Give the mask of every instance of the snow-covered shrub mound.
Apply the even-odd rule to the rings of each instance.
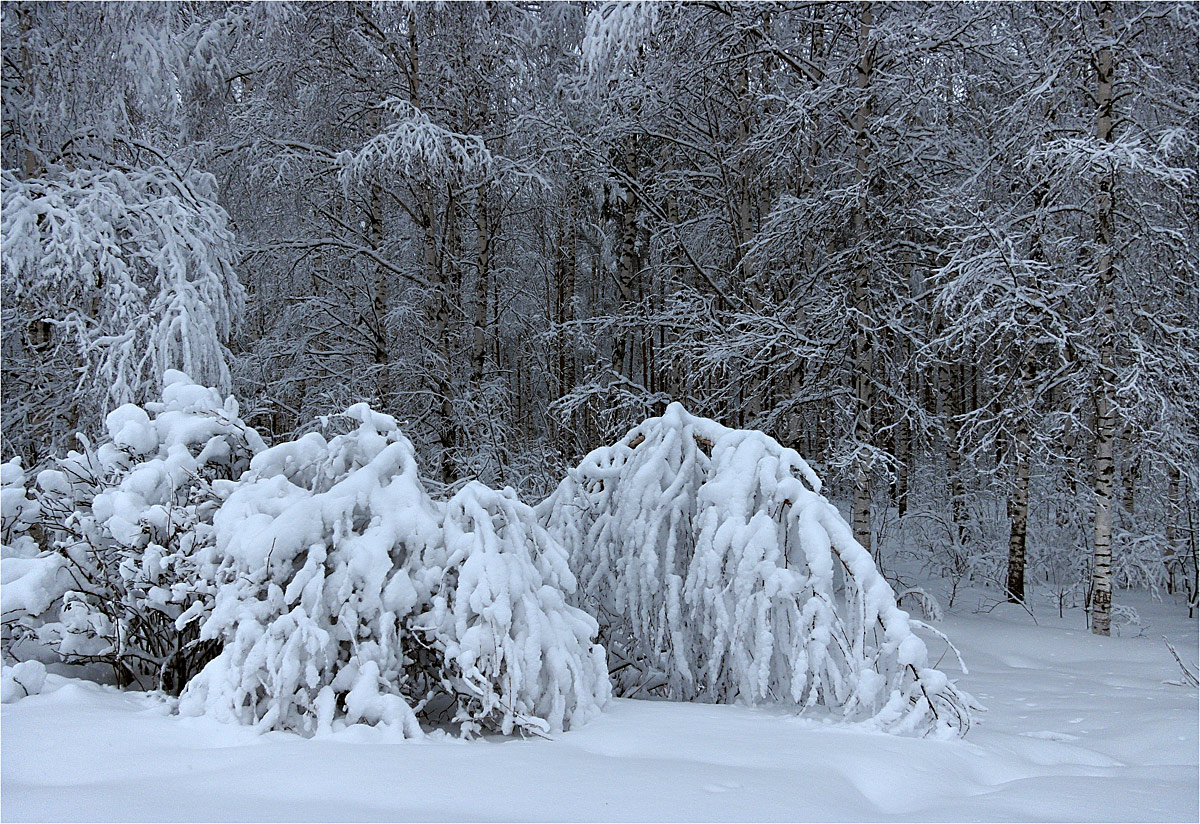
[[[596,623],[563,600],[574,583],[561,550],[537,524],[533,512],[508,494],[470,485],[447,504],[433,502],[420,480],[412,446],[390,418],[358,403],[345,412],[358,428],[328,441],[317,432],[262,452],[215,518],[216,543],[209,553],[210,575],[220,588],[212,615],[204,622],[201,637],[222,641],[225,649],[188,686],[179,705],[184,714],[206,713],[227,721],[314,734],[342,723],[395,723],[408,737],[422,734],[418,718],[456,721],[465,734],[482,729],[554,731],[586,718],[609,697],[603,652],[592,643]]]
[[[37,553],[37,544],[27,532],[37,522],[40,514],[40,506],[35,497],[30,497],[26,484],[27,477],[18,457],[0,465],[0,544],[15,557],[28,557]]]
[[[22,562],[22,574],[9,577],[9,558],[5,559],[4,603],[6,628],[13,636],[34,637],[68,663],[102,663],[112,665],[120,682],[175,692],[216,652],[214,644],[202,642],[188,623],[211,608],[213,588],[197,574],[197,551],[211,540],[211,522],[225,484],[243,474],[252,455],[266,447],[258,434],[239,419],[237,401],[194,383],[180,371],[166,371],[161,401],[141,407],[126,403],[105,418],[109,439],[95,447],[83,440],[83,452],[72,452],[38,475],[40,518],[52,548]],[[49,619],[44,613],[57,606],[57,615]]]
[[[482,722],[507,734],[515,726],[547,732],[563,730],[567,718],[578,724],[593,716],[608,699],[610,688],[604,650],[593,642],[599,627],[593,618],[566,603],[565,596],[574,592],[576,583],[568,565],[566,551],[538,524],[533,510],[517,500],[511,488],[498,492],[478,483],[469,483],[445,505],[443,558],[432,552],[422,563],[423,568],[443,570],[434,588],[429,608],[415,623],[425,640],[443,653],[442,682],[456,697],[455,721],[474,731]]]
[[[893,732],[963,733],[970,724],[969,699],[928,662],[927,646],[912,630],[922,625],[896,606],[895,595],[835,507],[820,494],[820,481],[800,456],[760,432],[732,430],[671,404],[662,417],[646,420],[615,445],[592,451],[537,511],[544,524],[570,551],[570,562],[580,581],[579,602],[600,618],[619,690],[659,689],[673,699],[721,702],[791,701],[804,708],[819,704]]]
[[[27,696],[39,694],[45,685],[47,673],[43,664],[35,660],[29,660],[18,663],[12,667],[4,665],[0,674],[0,703],[13,703]]]
[[[51,607],[70,587],[70,576],[62,569],[63,557],[53,553],[43,553],[30,531],[41,520],[41,505],[28,485],[29,479],[17,457],[0,466],[0,602],[3,606],[3,646],[6,657],[23,658],[39,652],[35,644],[19,650],[13,646],[33,633],[36,626],[44,622]]]

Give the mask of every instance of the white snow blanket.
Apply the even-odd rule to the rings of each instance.
[[[1002,603],[989,613],[972,609],[978,598],[996,599],[994,591],[959,592],[966,609],[949,611],[944,622],[972,665],[962,683],[989,706],[965,739],[940,740],[878,734],[795,714],[782,708],[617,699],[592,722],[547,740],[460,739],[436,735],[404,741],[395,727],[356,725],[315,739],[171,715],[163,698],[50,675],[39,693],[2,706],[0,805],[4,821],[608,821],[958,822],[1003,821],[1197,821],[1200,816],[1197,692],[1163,682],[1180,677],[1178,668],[1158,636],[1165,633],[1194,666],[1198,626],[1179,597],[1157,602],[1144,593],[1122,593],[1122,602],[1137,607],[1148,637],[1094,637],[1081,610],[1038,612],[1038,626],[1022,608]]]

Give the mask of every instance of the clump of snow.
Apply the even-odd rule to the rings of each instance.
[[[35,660],[29,660],[18,663],[12,667],[4,665],[0,677],[0,703],[8,704],[13,703],[27,696],[39,694],[42,690],[46,681],[46,671],[43,664]]]
[[[55,553],[44,553],[29,531],[41,520],[42,506],[33,490],[26,486],[28,479],[18,457],[0,466],[0,600],[3,604],[3,646],[6,651],[11,651],[13,644],[32,633],[34,627],[70,586],[70,577],[63,568],[63,558]]]
[[[918,624],[897,607],[895,595],[835,507],[819,494],[820,481],[801,457],[762,433],[732,430],[671,404],[662,417],[646,420],[615,445],[592,451],[537,511],[550,532],[570,550],[570,561],[582,584],[578,602],[603,621],[606,643],[617,667],[618,686],[626,695],[654,691],[679,700],[756,703],[783,700],[804,708],[821,705],[890,732],[963,734],[970,724],[969,699],[928,662],[927,646],[913,631]]]
[[[212,613],[202,624],[201,638],[223,643],[223,650],[188,686],[180,700],[181,713],[313,735],[358,722],[393,724],[408,738],[422,734],[419,719],[456,723],[465,735],[484,730],[560,731],[593,715],[610,695],[603,651],[592,643],[597,624],[564,600],[563,592],[574,586],[563,551],[536,522],[534,514],[511,494],[471,484],[446,504],[432,501],[420,480],[412,446],[391,418],[358,404],[345,411],[357,428],[328,440],[316,432],[256,455],[251,470],[214,516],[215,543],[205,551],[206,576],[219,587]]]
[[[36,545],[27,533],[29,529],[37,520],[40,514],[40,506],[35,498],[30,498],[26,486],[26,475],[19,458],[15,458],[0,465],[0,542],[15,555],[25,557],[36,552]]]

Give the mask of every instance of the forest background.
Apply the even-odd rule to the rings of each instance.
[[[3,8],[3,455],[35,468],[74,445],[76,431],[95,436],[112,407],[157,398],[168,366],[236,395],[245,419],[269,440],[293,438],[362,399],[401,420],[434,487],[454,488],[472,479],[513,487],[530,503],[543,498],[582,456],[678,399],[693,413],[766,432],[808,458],[884,570],[895,578],[908,559],[950,586],[979,581],[1031,608],[1089,606],[1097,633],[1131,616],[1110,601],[1114,587],[1185,593],[1195,607],[1197,542],[1197,6],[1185,3],[761,3],[630,4],[486,3],[4,3]]]

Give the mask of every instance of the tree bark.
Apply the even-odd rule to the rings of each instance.
[[[1020,369],[1019,388],[1022,404],[1022,413],[1018,419],[1013,443],[1014,453],[1014,484],[1008,503],[1010,531],[1006,587],[1007,600],[1012,603],[1024,603],[1025,593],[1027,531],[1028,523],[1031,445],[1030,440],[1030,428],[1028,416],[1032,393],[1032,357],[1030,353],[1023,355]]]
[[[473,390],[478,390],[483,383],[487,346],[488,304],[492,245],[491,226],[488,213],[486,188],[481,188],[476,213],[476,274],[470,383]]]
[[[440,472],[442,483],[451,484],[457,476],[454,454],[457,444],[457,427],[454,417],[454,402],[453,385],[450,377],[452,366],[449,336],[450,307],[445,272],[439,262],[434,199],[429,185],[424,185],[420,192],[417,216],[423,239],[423,267],[432,293],[426,310],[435,350],[435,360],[431,373],[438,417],[437,432],[441,448]],[[421,107],[421,91],[419,69],[419,42],[415,11],[410,8],[408,17],[409,27],[409,73],[411,102],[417,107]],[[453,214],[447,213],[447,219],[453,220]]]
[[[1095,395],[1096,419],[1094,454],[1094,488],[1096,499],[1093,545],[1092,596],[1092,631],[1099,635],[1110,635],[1112,601],[1112,539],[1114,466],[1113,453],[1115,422],[1114,388],[1116,383],[1114,342],[1115,318],[1112,295],[1114,268],[1112,237],[1113,215],[1113,174],[1111,170],[1102,174],[1096,198],[1097,284],[1097,321],[1099,365]],[[1101,42],[1095,58],[1098,86],[1097,139],[1102,145],[1113,141],[1113,58],[1111,40],[1113,36],[1113,3],[1105,1],[1099,4]]]
[[[1176,557],[1178,553],[1176,519],[1180,510],[1180,472],[1178,466],[1173,463],[1168,467],[1168,488],[1167,503],[1165,515],[1165,543],[1162,556],[1166,574],[1168,594],[1174,594],[1176,587]]]
[[[874,19],[873,6],[869,1],[860,4],[858,46],[857,85],[861,100],[855,116],[856,171],[859,190],[852,218],[854,242],[860,245],[854,285],[855,319],[853,382],[857,404],[854,432],[856,445],[854,497],[852,511],[852,526],[855,539],[867,549],[871,550],[871,456],[873,389],[871,366],[871,350],[867,326],[870,315],[869,294],[870,263],[864,248],[866,238],[865,223],[869,180],[868,174],[870,98],[869,94],[873,65],[873,57],[870,40]]]
[[[623,184],[619,215],[621,245],[617,280],[620,309],[622,313],[633,303],[637,290],[637,279],[640,268],[637,242],[638,236],[636,198],[628,184]],[[627,330],[617,329],[614,335],[612,366],[615,375],[630,376],[633,370],[627,364],[630,334]],[[622,157],[622,170],[628,179],[636,180],[638,176],[636,151],[634,139],[629,138]]]

